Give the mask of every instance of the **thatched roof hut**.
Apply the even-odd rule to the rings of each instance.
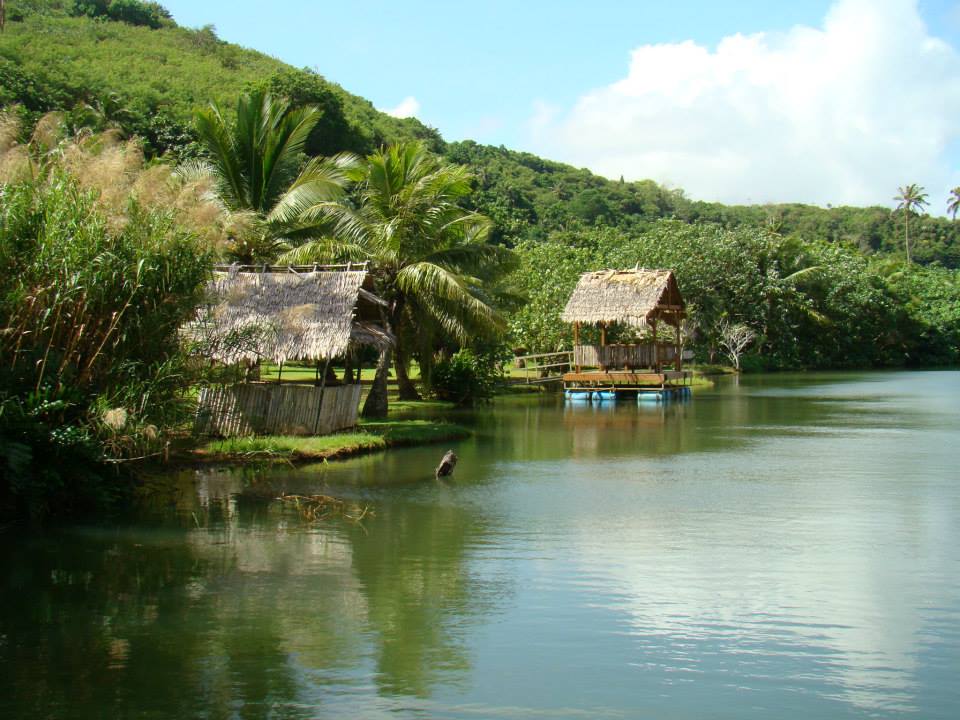
[[[583,273],[562,314],[562,320],[572,323],[603,324],[621,324],[645,329],[649,321],[657,322],[662,321],[675,326],[685,314],[685,306],[673,271],[661,269],[647,269],[638,267],[630,270],[606,270]]]
[[[392,335],[370,322],[358,322],[356,318],[358,305],[376,305],[385,303],[363,287],[367,274],[365,265],[318,268],[248,271],[237,266],[215,272],[209,287],[211,301],[194,332],[214,336],[221,341],[208,344],[207,354],[214,359],[228,364],[265,359],[280,363],[292,360],[322,360],[343,356],[352,344],[374,345],[381,348],[394,342]]]

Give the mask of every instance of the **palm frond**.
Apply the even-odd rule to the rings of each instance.
[[[314,158],[310,160],[295,180],[279,199],[268,214],[268,219],[273,221],[290,222],[305,215],[313,205],[323,205],[343,197],[350,182],[353,169],[359,164],[359,158],[351,153],[341,153],[329,158]]]
[[[803,278],[808,275],[816,273],[822,270],[824,266],[818,265],[807,267],[796,271],[782,278],[786,282],[795,282]]]
[[[230,131],[230,127],[216,103],[208,108],[198,111],[195,120],[195,127],[201,142],[207,150],[210,166],[217,181],[219,193],[227,206],[232,209],[250,207],[249,198],[249,183],[242,166],[235,139]]]
[[[489,328],[502,328],[505,322],[494,309],[472,294],[465,279],[437,265],[427,262],[419,262],[405,266],[397,273],[396,284],[399,290],[423,303],[455,318],[460,322],[467,320]]]

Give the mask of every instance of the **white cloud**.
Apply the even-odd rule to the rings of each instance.
[[[421,107],[419,102],[414,96],[406,96],[395,108],[382,110],[387,114],[399,118],[407,118],[416,116],[419,112]]]
[[[960,174],[947,158],[947,146],[960,136],[960,56],[950,45],[930,35],[920,18],[915,0],[838,0],[819,28],[797,26],[785,33],[726,36],[713,51],[693,42],[647,45],[634,49],[626,78],[583,95],[569,112],[553,115],[538,103],[529,129],[536,152],[583,166],[609,177],[649,178],[684,189],[693,198],[731,202],[797,201],[824,204],[888,204],[898,186],[915,181],[925,186],[933,200],[960,182]]]

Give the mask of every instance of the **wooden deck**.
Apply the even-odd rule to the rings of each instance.
[[[586,371],[584,372],[569,372],[564,374],[562,378],[565,386],[604,387],[629,389],[659,387],[670,385],[682,384],[692,377],[692,373],[687,371],[640,372],[622,371]]]

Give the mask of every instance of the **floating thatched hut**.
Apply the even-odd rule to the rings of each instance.
[[[284,434],[306,435],[323,434],[356,425],[360,393],[360,373],[351,367],[342,380],[329,377],[330,361],[353,356],[360,345],[371,345],[382,350],[395,341],[379,324],[380,308],[385,303],[368,290],[370,283],[365,264],[358,265],[269,268],[233,267],[217,269],[209,286],[210,302],[189,332],[200,340],[206,356],[225,365],[254,365],[266,359],[282,365],[290,361],[304,361],[317,363],[316,384],[240,383],[230,386],[205,388],[201,393],[196,424],[198,431],[217,435]]]
[[[649,269],[637,267],[629,270],[606,270],[583,273],[562,314],[562,319],[573,324],[574,336],[573,364],[575,371],[564,376],[565,382],[573,382],[640,386],[665,383],[683,377],[681,323],[686,314],[685,305],[673,272],[665,269]],[[630,327],[642,339],[631,343],[607,344],[608,329],[615,325]],[[600,330],[600,344],[580,344],[582,325],[598,326]],[[593,372],[585,372],[583,368],[595,368]],[[673,366],[670,371],[664,371],[667,365]]]

